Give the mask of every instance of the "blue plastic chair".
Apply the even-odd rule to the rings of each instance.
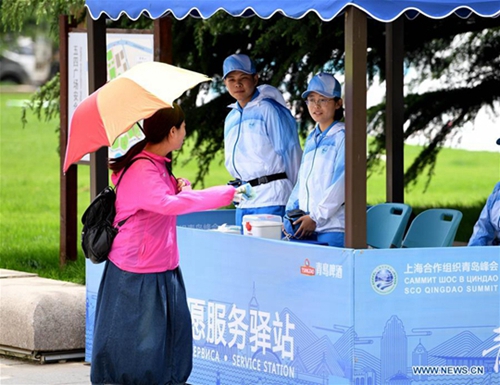
[[[452,246],[459,225],[463,215],[460,211],[451,209],[428,209],[418,214],[412,222],[402,243],[402,248],[435,247],[447,247]]]
[[[383,203],[370,207],[367,211],[367,245],[373,248],[397,248],[401,247],[404,232],[408,223],[412,209],[409,205],[401,203]]]

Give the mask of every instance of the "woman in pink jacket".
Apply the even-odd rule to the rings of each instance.
[[[125,166],[134,158],[142,157],[131,165],[120,182],[117,192],[115,225],[126,219],[114,241],[103,275],[98,294],[91,365],[91,384],[184,384],[188,378],[192,367],[192,338],[191,321],[184,284],[179,264],[176,228],[176,215],[221,207],[231,203],[236,193],[244,192],[242,188],[236,189],[231,186],[219,186],[197,191],[191,190],[184,179],[176,179],[170,171],[170,160],[166,157],[171,151],[180,149],[186,133],[183,110],[175,103],[173,108],[166,108],[158,111],[144,122],[145,139],[134,146],[123,156],[110,161],[110,169],[114,171],[112,179],[115,184]]]

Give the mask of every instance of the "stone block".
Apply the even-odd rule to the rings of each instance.
[[[47,352],[56,351],[76,350],[85,348],[85,303],[86,293],[85,286],[67,282],[43,278],[30,274],[0,269],[0,345],[35,352],[43,351]]]

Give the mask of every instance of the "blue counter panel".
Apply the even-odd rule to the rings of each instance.
[[[185,215],[181,215],[177,217],[177,226],[193,228],[204,229],[217,229],[217,227],[224,224],[229,225],[235,225],[235,209],[229,209],[227,210],[213,210],[202,212],[197,212]]]
[[[237,385],[273,384],[388,385],[500,385],[500,304],[499,281],[500,247],[459,247],[420,249],[352,250],[258,238],[212,231],[223,223],[234,224],[234,209],[223,213],[212,211],[179,217],[178,237],[181,262],[193,323],[194,350],[193,369],[189,382],[194,385],[226,384]],[[103,266],[87,262],[87,289],[86,360],[90,362],[96,297]]]
[[[356,383],[367,383],[371,377],[374,384],[415,383],[422,385],[456,384],[498,384],[500,379],[497,368],[500,336],[499,248],[493,247],[474,248],[460,247],[435,249],[367,250],[357,250],[354,254],[355,285],[354,310],[356,336],[354,357],[355,365],[354,375]]]
[[[349,384],[352,374],[351,355],[353,340],[353,302],[352,250],[315,246],[200,230],[179,228],[179,246],[182,257],[182,268],[186,284],[193,321],[194,342],[194,368],[189,382],[195,384],[322,384]]]

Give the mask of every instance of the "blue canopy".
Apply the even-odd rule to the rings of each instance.
[[[347,247],[366,248],[366,148],[366,117],[362,111],[366,110],[366,80],[362,73],[366,68],[366,18],[370,17],[381,22],[391,23],[404,15],[411,18],[421,15],[435,19],[442,19],[454,14],[465,19],[473,14],[485,18],[492,18],[500,16],[500,0],[246,0],[85,0],[89,15],[96,21],[104,14],[115,21],[123,15],[135,21],[144,14],[155,20],[166,15],[171,15],[177,19],[183,19],[189,16],[207,19],[220,11],[236,17],[256,16],[267,20],[277,13],[293,19],[300,19],[312,12],[324,21],[329,21],[346,11],[352,10],[345,19],[346,29],[346,40],[349,39],[350,50],[346,51],[346,72],[351,78],[346,81],[346,124],[346,167],[346,217],[345,240]],[[396,113],[391,115],[395,118],[386,126],[393,138],[391,148],[388,152],[388,164],[403,164],[402,153],[402,123]],[[389,167],[387,171],[388,187],[388,199],[403,199],[403,177],[401,167]],[[105,40],[105,29],[96,27],[89,45],[93,55],[97,42]],[[401,29],[400,22],[390,26],[389,37],[393,42]],[[400,65],[402,73],[403,63],[396,54],[388,60]],[[101,180],[106,180],[107,174],[106,164],[103,160]],[[100,63],[104,63],[105,50],[99,49]],[[399,100],[403,106],[402,93],[397,93],[392,100]],[[400,48],[400,41],[392,45],[393,50]],[[395,81],[393,85],[403,87],[402,82]],[[105,71],[105,66],[101,66],[96,71]],[[388,109],[398,104],[393,102]],[[394,94],[393,90],[388,90],[389,94]],[[98,179],[94,168],[94,177]],[[93,77],[101,79],[105,77]]]
[[[267,19],[278,13],[294,19],[300,19],[310,12],[316,13],[321,20],[326,21],[331,20],[341,13],[348,6],[355,6],[362,10],[374,19],[384,22],[392,22],[404,13],[411,19],[420,13],[428,17],[438,19],[444,18],[454,13],[460,17],[467,18],[473,13],[483,17],[498,17],[500,13],[500,0],[350,0],[310,0],[306,1],[290,0],[197,0],[86,0],[86,5],[92,18],[97,20],[103,13],[115,21],[123,15],[133,20],[138,19],[143,13],[154,19],[170,13],[177,19],[183,19],[190,16],[207,19],[217,12],[222,10],[233,16],[251,16],[256,15],[261,18]]]

